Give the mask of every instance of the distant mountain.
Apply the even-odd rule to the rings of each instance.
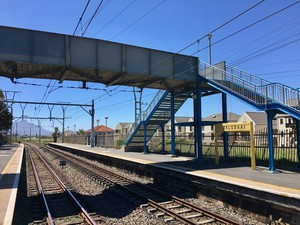
[[[31,131],[31,136],[38,136],[39,134],[39,129],[38,125],[31,123],[30,124],[27,120],[23,120],[21,121],[15,122],[13,125],[13,133],[15,134],[17,128],[17,131],[18,135],[23,136],[25,135],[30,136],[30,129]],[[41,135],[44,136],[51,136],[53,132],[46,130],[42,128],[41,131]]]

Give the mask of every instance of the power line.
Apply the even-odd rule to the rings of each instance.
[[[100,32],[103,30],[117,18],[132,5],[133,5],[134,2],[136,2],[136,0],[134,0],[129,4],[115,16],[100,29],[92,36],[95,36]]]
[[[91,23],[95,17],[100,8],[100,7],[102,4],[104,0],[101,0],[96,9],[94,13],[88,23],[85,29],[82,34],[83,37],[85,33],[89,27]]]
[[[75,29],[73,32],[72,36],[74,36],[80,23],[82,22],[82,19],[86,11],[86,9],[87,9],[90,2],[90,0],[88,0],[88,1],[83,11],[81,16],[80,17]]]
[[[229,57],[233,55],[239,54],[243,51],[248,53],[249,51],[249,49],[254,50],[255,47],[252,46],[255,45],[253,44],[258,43],[264,39],[268,39],[267,40],[257,46],[258,47],[268,42],[273,41],[277,38],[284,34],[285,34],[291,30],[292,30],[293,27],[298,28],[299,25],[299,21],[295,21],[295,20],[300,18],[300,16],[296,16],[287,22],[279,25],[274,29],[270,31],[258,38],[250,42],[244,44],[239,47],[224,54],[224,52],[222,55],[223,57],[227,55],[229,55]],[[294,23],[295,24],[291,23],[291,22],[295,22]],[[235,59],[236,60],[240,58]]]
[[[142,16],[129,25],[116,35],[112,38],[111,39],[112,41],[115,37],[119,36],[119,35],[127,30],[142,19],[152,12],[160,6],[165,2],[168,0],[164,0],[162,1],[146,13]]]
[[[233,33],[221,39],[216,42],[215,41],[212,45],[218,44],[219,43],[239,33],[259,23],[264,21],[265,20],[270,18],[286,10],[299,3],[300,3],[300,1],[298,1],[296,2],[273,13],[253,23]],[[203,50],[207,48],[209,47],[207,47],[200,50]]]
[[[83,17],[87,9],[90,2],[90,0],[88,0],[88,1],[85,6],[83,11],[75,28],[73,32],[72,38],[74,36],[80,23],[81,23]],[[46,101],[50,93],[49,94],[48,90],[51,85],[52,79],[51,79],[48,84],[45,91],[43,96],[41,102]],[[60,64],[63,58],[63,56],[62,56],[59,63]],[[66,51],[69,47],[69,43],[66,48]],[[52,86],[56,85],[55,84],[55,80],[53,84]],[[40,106],[39,113],[41,109],[41,108]]]

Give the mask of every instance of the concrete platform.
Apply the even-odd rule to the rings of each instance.
[[[0,224],[7,225],[12,224],[13,216],[15,205],[17,194],[19,180],[22,161],[23,157],[24,145],[20,144],[21,145],[10,146],[6,146],[0,147],[0,171],[1,169],[0,182]]]
[[[250,166],[241,165],[237,162],[227,161],[220,161],[220,165],[215,165],[213,160],[200,160],[190,157],[171,157],[171,155],[147,154],[132,152],[125,152],[121,150],[112,149],[108,149],[97,147],[92,148],[86,145],[51,143],[59,146],[63,146],[83,151],[134,162],[141,164],[148,164],[152,166],[174,171],[190,175],[226,183],[259,191],[261,191],[277,195],[284,197],[296,199],[300,200],[300,173],[281,170],[271,174],[266,167],[257,167],[256,170],[251,170]]]

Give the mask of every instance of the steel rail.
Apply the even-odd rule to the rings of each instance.
[[[34,172],[34,176],[37,184],[39,193],[43,196],[42,197],[46,210],[47,214],[47,224],[52,225],[54,225],[53,219],[51,214],[49,208],[45,195],[42,185],[34,163],[32,156],[30,151],[28,151],[32,167]],[[31,145],[30,147],[32,148]]]
[[[84,208],[70,191],[60,179],[56,174],[50,167],[48,164],[38,152],[37,150],[32,147],[32,148],[39,157],[50,172],[62,188],[63,190],[67,192],[69,197],[73,200],[80,209],[81,211],[82,216],[83,216],[88,224],[93,225],[97,225],[97,224],[89,214]]]
[[[192,221],[186,217],[182,216],[171,210],[152,200],[147,198],[143,195],[129,188],[103,176],[102,172],[108,173],[115,178],[124,181],[128,182],[128,184],[134,184],[139,186],[142,188],[147,189],[159,195],[172,200],[175,203],[180,204],[203,215],[210,217],[218,221],[223,223],[228,224],[240,225],[241,223],[232,220],[198,206],[192,204],[186,201],[175,196],[171,196],[168,194],[152,187],[145,185],[122,176],[105,169],[89,163],[84,160],[66,154],[61,151],[57,152],[57,150],[49,147],[46,149],[52,150],[56,154],[58,154],[66,159],[70,161],[73,160],[73,162],[78,168],[78,166],[87,171],[91,173],[95,176],[99,178],[100,177],[108,182],[110,182],[122,188],[127,190],[145,200],[152,206],[167,214],[173,218],[175,218],[180,221],[184,223],[191,224],[199,224],[196,222]],[[92,169],[88,168],[83,165],[89,165],[87,166],[94,168]]]

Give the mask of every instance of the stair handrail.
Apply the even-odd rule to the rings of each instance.
[[[266,88],[265,93],[272,93],[272,95],[267,97],[269,97],[273,99],[273,100],[285,105],[292,106],[290,107],[300,106],[300,90],[277,82],[271,82],[259,77],[252,74],[239,69],[230,65],[225,64],[225,69],[227,73],[228,69],[232,75],[239,76],[240,78],[245,80],[245,78],[250,82],[255,84],[257,81],[260,85],[260,87],[265,87]],[[238,74],[235,73],[237,72]]]
[[[246,80],[258,86],[262,86],[266,85],[271,84],[271,82],[259,77],[254,75],[250,73],[239,69],[230,65],[226,64],[225,63],[225,68],[226,72],[228,72],[233,75],[239,77],[244,80]]]
[[[146,119],[156,106],[158,102],[159,102],[162,97],[166,92],[165,90],[159,90],[156,94],[155,96],[145,111],[144,110],[142,114],[143,116],[143,120],[147,120]]]
[[[264,102],[261,102],[256,99],[249,98],[250,100],[255,101],[260,104],[264,103],[265,104],[269,104],[270,100],[276,102],[292,107],[299,111],[300,101],[300,90],[296,89],[280,83],[272,83],[249,73],[240,70],[240,72],[237,68],[231,67],[235,69],[233,70],[239,71],[239,75],[230,73],[227,69],[231,66],[226,66],[226,71],[212,65],[199,61],[199,74],[209,79],[215,80],[219,80],[230,81],[243,87],[251,90],[265,98]],[[214,71],[208,71],[208,73],[213,72],[212,77],[207,76],[201,74],[206,70],[201,69],[203,64],[205,68],[210,68]],[[215,76],[215,71],[219,72]],[[248,79],[244,79],[244,77]],[[259,81],[259,83],[256,82]]]
[[[166,91],[164,90],[159,90],[156,94],[155,96],[145,111],[143,111],[136,121],[133,123],[131,127],[126,134],[124,138],[126,139],[124,140],[128,140],[128,139],[141,121],[144,121],[147,117],[152,111]]]

